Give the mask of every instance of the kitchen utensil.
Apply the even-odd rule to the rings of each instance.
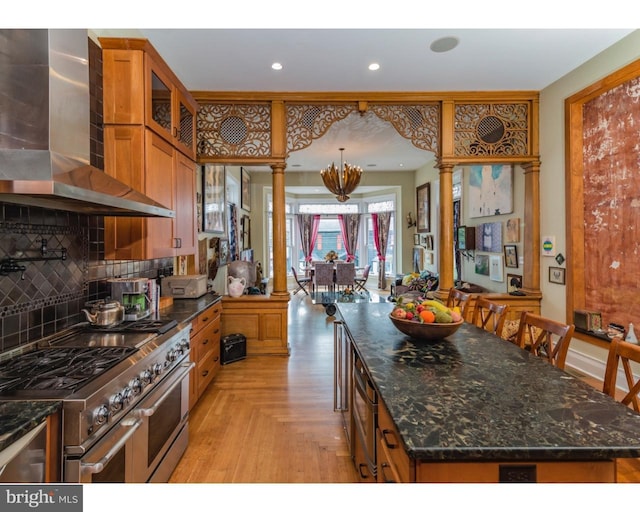
[[[100,327],[113,327],[123,322],[125,309],[118,301],[96,301],[98,302],[87,303],[87,305],[91,307],[91,312],[87,309],[82,310],[85,314],[88,320],[92,325]]]

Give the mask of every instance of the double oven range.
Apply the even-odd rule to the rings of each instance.
[[[88,324],[82,324],[38,343],[33,349],[12,356],[0,363],[0,400],[61,400],[62,405],[63,480],[68,483],[111,482],[166,482],[183,454],[188,442],[189,373],[194,364],[189,361],[189,346],[190,325],[183,327],[174,320],[147,320],[123,323],[111,329],[93,327]]]

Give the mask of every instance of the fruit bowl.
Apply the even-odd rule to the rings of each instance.
[[[398,330],[414,339],[421,341],[435,341],[443,339],[457,331],[460,326],[464,323],[464,320],[450,323],[422,323],[411,320],[400,319],[395,317],[390,314],[389,318]]]

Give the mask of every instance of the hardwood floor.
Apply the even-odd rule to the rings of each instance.
[[[328,317],[321,305],[312,305],[309,297],[298,294],[289,304],[289,339],[292,354],[288,357],[252,357],[225,365],[190,414],[190,439],[188,448],[169,481],[176,483],[216,482],[222,483],[345,483],[358,481],[348,452],[340,414],[333,412],[333,317]]]
[[[190,439],[188,448],[170,479],[170,483],[351,483],[357,481],[357,476],[348,452],[340,414],[333,412],[333,317],[328,317],[321,305],[312,305],[309,297],[298,294],[292,298],[289,308],[289,339],[292,354],[288,357],[251,357],[224,366],[190,414]],[[617,465],[619,483],[640,483],[640,459],[621,459]],[[587,382],[601,389],[601,383],[585,377]]]

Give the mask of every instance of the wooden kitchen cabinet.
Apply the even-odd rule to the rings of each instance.
[[[202,394],[221,369],[220,353],[221,319],[222,304],[218,302],[197,316],[192,322],[190,357],[196,365],[192,370],[190,378],[190,409],[196,404]]]
[[[415,465],[405,452],[401,442],[400,437],[392,420],[383,403],[378,406],[378,425],[376,431],[377,453],[377,481],[380,483],[406,483],[415,481]]]
[[[105,259],[150,259],[195,254],[197,245],[196,208],[196,167],[194,163],[151,130],[143,126],[128,126],[113,125],[104,127],[105,151],[105,172],[176,212],[176,218],[105,217]]]
[[[103,53],[103,74],[104,124],[144,124],[179,150],[192,160],[196,159],[196,115],[198,108],[197,103],[151,44],[145,39],[117,38],[99,38]]]
[[[150,43],[146,39],[100,38],[103,55],[103,92],[105,159],[105,172],[175,212],[175,218],[105,217],[105,259],[152,259],[195,254],[197,246],[196,203],[196,113],[199,106]]]

